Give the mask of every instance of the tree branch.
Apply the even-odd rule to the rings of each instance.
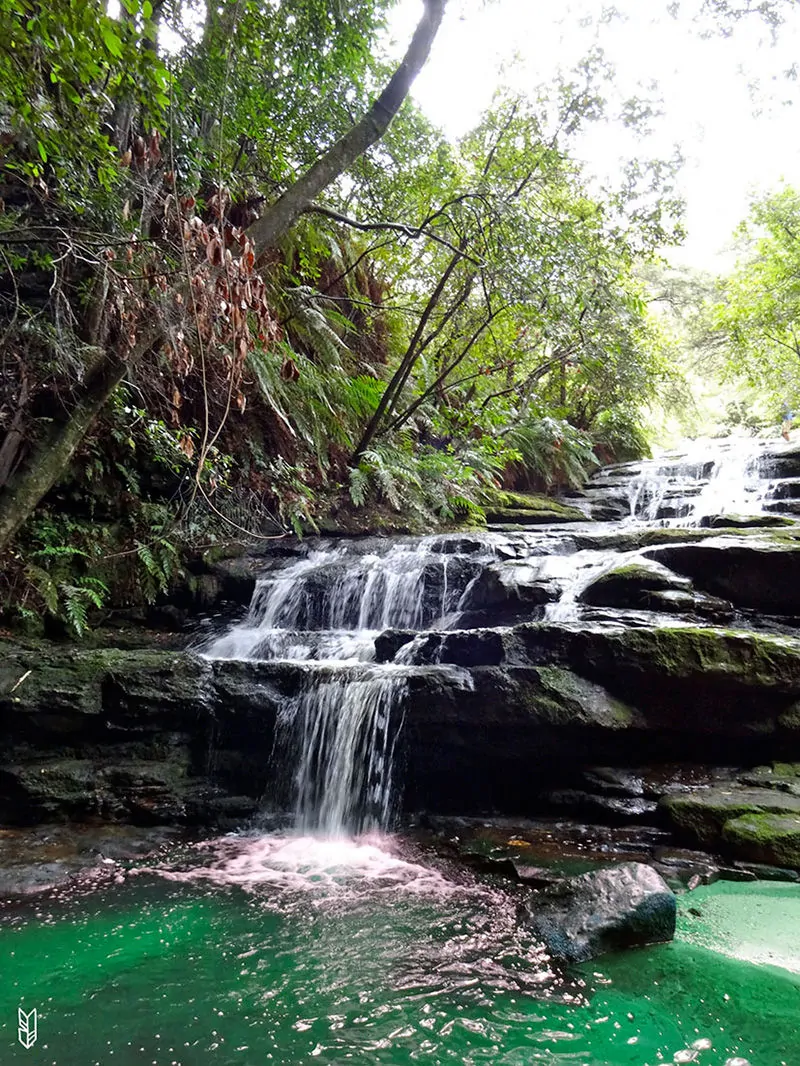
[[[309,204],[301,213],[312,213],[322,215],[347,226],[363,232],[384,231],[394,232],[413,240],[424,236],[454,252],[458,252],[462,257],[471,261],[477,266],[482,266],[481,262],[468,254],[459,250],[456,246],[446,239],[426,229],[424,223],[419,227],[393,222],[364,222],[354,219],[335,210],[318,204]]]
[[[425,9],[405,56],[383,91],[359,122],[350,129],[250,227],[250,234],[255,243],[266,249],[282,238],[315,198],[344,172],[369,148],[381,138],[403,103],[417,75],[426,62],[443,17],[446,0],[425,0]]]

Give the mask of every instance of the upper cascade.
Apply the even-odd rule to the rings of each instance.
[[[210,658],[367,661],[373,658],[374,636],[390,628],[418,630],[448,626],[458,612],[465,590],[487,562],[496,558],[497,535],[485,534],[480,538],[470,537],[466,553],[460,536],[425,537],[406,540],[372,539],[367,543],[329,544],[311,549],[306,556],[264,576],[258,582],[245,620],[205,649]]]
[[[689,443],[685,451],[666,453],[658,458],[606,467],[592,478],[586,489],[591,499],[601,498],[617,506],[619,518],[643,523],[689,527],[707,524],[717,516],[752,516],[779,509],[772,505],[779,492],[778,483],[771,475],[771,466],[780,452],[773,441],[744,438],[727,438],[722,440],[700,439]]]

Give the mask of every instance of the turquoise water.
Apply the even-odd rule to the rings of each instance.
[[[518,897],[459,873],[442,873],[392,841],[331,842],[264,836],[222,839],[192,851],[178,850],[156,869],[127,870],[111,866],[102,882],[0,910],[0,1062],[84,1066],[337,1063],[542,1063],[558,1066],[646,1066],[680,1061],[719,1066],[738,1056],[755,1066],[798,1066],[800,1057],[800,894],[796,886],[719,884],[682,898],[677,942],[598,961],[571,975],[557,974],[515,919]],[[38,1042],[28,1051],[17,1042],[17,1007],[38,1009]]]

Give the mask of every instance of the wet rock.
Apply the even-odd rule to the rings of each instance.
[[[800,797],[769,789],[732,787],[710,789],[666,797],[662,802],[662,808],[674,825],[704,844],[723,846],[738,857],[774,865],[800,868]]]
[[[590,508],[590,515],[593,521],[603,522],[616,521],[620,520],[629,516],[630,512],[630,505],[626,498],[615,499],[610,497],[605,499],[601,502],[591,503]]]
[[[627,864],[570,879],[549,890],[540,891],[524,908],[525,920],[544,943],[553,958],[570,962],[581,962],[621,949],[669,941],[674,937],[676,916],[676,898],[661,876],[651,867],[641,863]]]
[[[652,593],[668,591],[685,591],[690,588],[690,582],[685,578],[680,577],[659,564],[646,559],[614,567],[602,574],[591,583],[580,595],[580,601],[591,605],[620,607],[624,608],[649,607],[652,603]]]
[[[582,675],[606,686],[612,693],[638,707],[654,729],[658,720],[664,729],[727,733],[743,730],[759,735],[778,730],[778,717],[788,713],[800,695],[800,641],[788,637],[687,626],[615,630],[607,627],[576,630],[546,623],[523,623],[513,629],[513,643],[533,661],[563,663]]]
[[[62,886],[80,876],[92,873],[123,869],[125,864],[153,855],[182,838],[182,831],[169,826],[159,826],[148,829],[122,825],[55,825],[43,824],[32,830],[0,829],[0,898],[27,896]]]
[[[697,587],[741,606],[761,609],[776,614],[792,614],[800,612],[800,540],[788,533],[774,533],[769,539],[749,539],[744,542],[732,537],[722,537],[699,544],[664,546],[648,549],[645,554],[692,580]]]
[[[655,848],[653,855],[654,866],[668,882],[676,881],[685,885],[695,878],[699,878],[699,883],[711,884],[719,880],[719,863],[705,852],[666,846]]]
[[[649,608],[661,613],[689,615],[719,623],[730,622],[735,616],[735,611],[728,601],[693,591],[689,592],[676,589],[656,591],[649,594],[650,598]]]
[[[744,858],[770,865],[800,869],[800,813],[761,813],[755,811],[727,821],[722,829],[722,837],[725,843]]]
[[[769,485],[766,494],[766,498],[772,500],[800,499],[800,477],[786,479],[776,481]]]
[[[729,513],[703,516],[700,520],[700,527],[714,529],[735,528],[774,528],[784,526],[791,526],[795,524],[791,519],[771,514],[749,515],[741,515]]]
[[[390,629],[383,632],[375,639],[375,661],[379,663],[392,662],[400,649],[412,641],[417,635],[415,631],[411,630]]]
[[[530,609],[557,600],[561,591],[553,581],[539,579],[539,566],[516,562],[509,562],[505,564],[486,566],[466,591],[459,609],[464,612],[477,612],[488,621],[506,620],[518,617],[526,612],[530,615]]]
[[[720,880],[743,883],[752,883],[758,880],[756,874],[751,870],[742,868],[738,866],[720,866],[719,870]]]
[[[638,821],[645,821],[655,813],[658,805],[656,801],[642,797],[625,797],[595,794],[577,789],[557,789],[542,794],[543,801],[549,806],[562,811],[569,811],[573,816],[599,819],[604,822],[621,823],[625,824]]]
[[[561,503],[549,497],[513,492],[496,491],[487,496],[486,500],[483,504],[487,522],[493,524],[516,524],[522,526],[570,522],[585,522],[589,517],[576,507]]]
[[[759,880],[772,881],[788,881],[794,883],[800,883],[800,871],[761,863],[736,860],[733,867],[751,873]]]
[[[759,766],[739,774],[737,779],[740,783],[758,788],[769,788],[795,795],[800,797],[800,763],[776,763],[766,766]]]
[[[785,445],[778,445],[765,450],[759,459],[758,464],[759,473],[762,478],[789,479],[800,477],[800,444]]]

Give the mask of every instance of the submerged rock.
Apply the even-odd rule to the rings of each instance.
[[[582,962],[604,954],[626,948],[670,941],[674,937],[677,909],[675,896],[661,876],[651,867],[642,863],[633,862],[569,879],[539,893],[525,908],[525,920],[544,943],[553,958],[570,962]]]

